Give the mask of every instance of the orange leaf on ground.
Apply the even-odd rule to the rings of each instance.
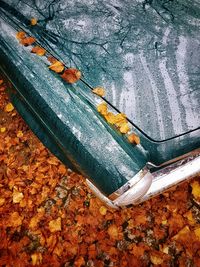
[[[62,72],[64,70],[64,66],[63,63],[57,60],[57,61],[53,63],[53,64],[49,66],[49,70],[50,69],[55,72],[58,73]]]
[[[80,257],[74,262],[74,266],[77,267],[85,266],[85,261],[83,257],[82,256]]]
[[[25,38],[26,37],[26,33],[22,31],[18,31],[20,32],[17,32],[16,37],[18,40],[21,40]]]
[[[36,25],[37,23],[37,19],[35,18],[31,18],[30,23],[32,26]]]
[[[31,45],[36,42],[36,39],[33,37],[25,37],[25,38],[20,40],[20,43],[25,46],[27,46]]]
[[[20,203],[20,202],[24,197],[23,193],[18,191],[14,189],[13,194],[13,203]]]
[[[183,240],[189,237],[190,235],[191,237],[191,232],[188,226],[187,225],[179,231],[176,235],[172,237],[172,239],[177,240],[181,239]]]
[[[5,198],[0,198],[0,206],[2,206],[5,202],[6,201]]]
[[[33,229],[37,227],[39,220],[37,217],[32,217],[29,225],[30,228]]]
[[[49,222],[49,229],[52,233],[53,232],[61,231],[61,219],[59,216],[58,218]]]
[[[22,138],[23,136],[23,132],[22,131],[18,131],[17,134],[17,135],[18,138]]]
[[[13,212],[10,216],[8,222],[8,226],[15,227],[17,227],[21,225],[23,220],[23,217],[20,216],[18,212]]]
[[[36,53],[37,55],[41,56],[45,55],[46,51],[45,49],[39,46],[34,46],[36,47],[33,47],[31,51],[32,53]]]
[[[40,265],[42,262],[42,254],[40,253],[35,253],[31,255],[32,264],[33,266],[38,265]]]
[[[10,112],[14,110],[14,105],[13,107],[12,103],[8,103],[5,107],[5,111],[8,112]]]
[[[105,89],[101,87],[97,87],[93,89],[92,92],[96,94],[96,95],[103,96],[105,95]]]
[[[194,231],[195,235],[200,242],[200,227],[196,228]]]
[[[59,241],[56,245],[55,249],[53,250],[53,254],[55,254],[59,257],[62,255],[64,247],[63,249],[63,247],[61,243],[60,245]]]
[[[191,210],[187,211],[183,216],[186,218],[187,218],[188,221],[190,225],[195,225],[196,222],[194,218]]]
[[[1,133],[3,133],[7,130],[6,129],[5,127],[1,127],[0,130]]]
[[[114,239],[116,239],[114,240],[118,239],[118,236],[119,234],[117,226],[113,224],[114,225],[109,226],[108,231],[109,236]]]
[[[67,68],[61,76],[64,80],[71,84],[72,84],[78,81],[81,77],[81,72],[78,70],[74,68],[69,68],[68,70]]]
[[[99,209],[100,214],[104,216],[104,214],[105,216],[107,212],[107,208],[105,206],[101,206]]]
[[[58,168],[58,173],[62,175],[64,175],[66,172],[66,167],[62,164],[60,164]]]
[[[6,132],[0,135],[0,231],[1,249],[0,266],[66,266],[70,265],[77,266],[148,266],[169,266],[175,262],[176,266],[184,267],[187,263],[191,266],[200,266],[199,254],[200,234],[200,228],[198,224],[199,214],[198,200],[200,195],[199,182],[199,177],[190,182],[186,182],[157,197],[151,199],[138,206],[132,206],[118,210],[112,210],[95,197],[87,187],[84,179],[78,174],[74,173],[54,158],[51,154],[30,131],[18,114],[12,116],[14,112],[5,112],[5,108],[9,101],[7,96],[1,88],[5,87],[10,88],[6,81],[0,86],[0,119],[1,123],[0,128],[6,127]],[[129,122],[124,114],[109,114],[107,105],[103,104],[100,110],[104,118],[110,121],[119,129],[123,123]],[[23,193],[24,197],[18,204],[13,203],[13,190],[17,193]]]
[[[193,181],[191,184],[192,190],[192,195],[195,197],[193,198],[199,199],[200,197],[200,183],[197,181]]]
[[[162,255],[161,257],[158,253],[152,252],[151,253],[150,258],[151,262],[155,265],[159,265],[163,263],[163,260]]]

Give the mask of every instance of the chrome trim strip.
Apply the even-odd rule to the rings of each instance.
[[[151,162],[147,162],[147,168],[151,169],[154,168],[162,168],[160,167],[164,168],[172,164],[176,164],[176,163],[189,158],[193,158],[196,157],[200,155],[200,148],[193,150],[185,154],[168,161],[163,163],[159,165],[156,165]]]
[[[86,178],[86,182],[88,186],[97,198],[98,198],[108,206],[115,209],[116,209],[120,208],[118,207],[115,205],[114,205],[112,200],[111,200],[102,193],[94,184],[87,179]]]
[[[114,201],[116,199],[126,192],[131,188],[136,185],[142,180],[147,173],[148,172],[149,172],[147,168],[145,166],[143,169],[139,171],[136,175],[125,184],[117,190],[107,197],[110,199]],[[144,184],[145,187],[145,182],[143,182]],[[150,187],[150,186],[151,185],[147,186]]]
[[[179,166],[175,169],[167,168],[159,171],[152,175],[154,176],[153,181],[149,189],[146,194],[135,203],[133,204],[137,204],[147,200],[152,197],[157,195],[165,191],[171,187],[191,178],[199,174],[200,174],[200,156],[197,157],[192,159],[193,160],[188,161],[182,165]]]
[[[130,180],[115,192],[111,194],[111,195],[107,197],[101,193],[101,191],[93,184],[87,179],[86,180],[86,181],[88,185],[95,195],[99,198],[109,206],[113,208],[117,208],[121,206],[125,206],[130,204],[139,199],[148,191],[152,182],[152,176],[151,174],[146,167],[140,171]]]
[[[146,172],[142,179],[135,185],[133,186],[113,201],[113,204],[117,206],[125,206],[136,202],[147,192],[150,187],[152,183],[152,179],[153,179],[152,175],[149,171],[147,172]]]
[[[141,178],[137,183],[132,185],[131,181],[134,177],[123,187],[116,191],[113,198],[113,193],[110,197],[114,199],[112,200],[106,196],[102,194],[102,192],[87,179],[86,181],[88,185],[96,196],[101,199],[104,203],[113,208],[117,208],[125,206],[131,204],[135,205],[145,201],[152,197],[157,195],[167,190],[171,187],[200,174],[200,156],[195,157],[189,157],[176,163],[171,165],[152,174],[145,168],[139,172],[136,176]],[[131,187],[127,187],[127,184],[131,185]]]

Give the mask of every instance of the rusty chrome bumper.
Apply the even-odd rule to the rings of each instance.
[[[151,173],[149,169],[146,167],[142,170],[134,177],[123,186],[111,195],[107,197],[102,194],[88,179],[87,182],[88,185],[95,195],[99,198],[109,206],[115,208],[126,206],[130,204],[136,205],[149,199],[163,192],[176,185],[197,175],[200,174],[200,155],[193,157],[189,157],[183,160],[177,162],[159,170]],[[137,179],[137,183],[133,182]]]

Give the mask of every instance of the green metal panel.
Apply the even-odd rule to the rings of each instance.
[[[104,193],[109,195],[120,187],[135,175],[145,164],[147,160],[146,156],[141,149],[137,147],[133,148],[127,141],[123,140],[118,132],[110,127],[98,113],[95,106],[86,99],[78,88],[69,85],[51,72],[48,69],[43,61],[39,59],[32,62],[32,56],[29,51],[25,51],[17,44],[18,48],[13,44],[12,47],[9,43],[13,36],[6,36],[9,38],[4,43],[5,51],[1,50],[1,59],[2,65],[8,76],[12,78],[12,82],[19,93],[20,97],[17,94],[13,96],[14,103],[25,119],[46,145],[50,147],[57,144],[57,155],[61,150],[67,161],[72,162],[78,170],[91,179]],[[43,128],[45,132],[42,136],[39,131]],[[38,128],[34,128],[36,120],[38,123]],[[46,138],[45,135],[50,135],[51,139]]]
[[[11,98],[16,107],[32,129],[49,149],[67,165],[78,170],[91,179],[101,191],[108,195],[116,190],[130,179],[149,161],[158,165],[200,147],[199,112],[200,96],[198,71],[199,65],[199,42],[198,27],[199,15],[197,11],[199,7],[197,2],[188,2],[188,10],[181,4],[175,1],[168,6],[158,1],[113,1],[109,4],[105,1],[93,1],[92,6],[90,1],[56,1],[46,9],[42,9],[43,0],[36,6],[30,1],[17,2],[9,0],[10,4],[0,1],[0,50],[1,60],[0,64],[2,69],[15,86],[16,94],[11,93]],[[69,66],[74,66],[80,68],[84,75],[83,80],[72,86],[61,80],[58,75],[48,70],[46,58],[37,56],[30,53],[30,49],[22,46],[16,39],[15,35],[18,30],[24,30],[32,36],[36,37],[37,41],[56,57],[61,59]],[[100,102],[100,98],[91,94],[91,87],[98,86],[106,86],[106,100],[110,102],[110,107],[125,112],[129,117],[133,129],[141,138],[141,146],[133,146],[118,132],[101,117],[96,110],[96,106]],[[39,17],[39,23],[35,26],[30,26],[30,17]],[[128,22],[133,24],[129,30]],[[188,16],[181,19],[184,13]],[[62,11],[57,11],[58,5]],[[104,21],[100,25],[100,18]]]
[[[70,66],[76,66],[84,72],[84,80],[93,87],[98,86],[105,86],[107,94],[105,98],[121,112],[126,113],[130,120],[153,139],[159,141],[170,138],[200,127],[200,84],[199,79],[200,57],[200,2],[187,0],[179,1],[143,0],[145,1],[117,0],[113,1],[99,0],[84,1],[80,0],[70,1],[63,0],[53,1],[21,1],[9,0],[11,7],[7,4],[1,4],[16,24],[26,28],[32,34],[49,50],[55,54]],[[29,21],[32,16],[39,19],[37,26],[31,27]]]

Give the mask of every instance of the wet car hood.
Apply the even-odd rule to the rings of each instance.
[[[127,1],[115,0],[109,2],[97,0],[51,1],[32,1],[28,0],[20,1],[10,0],[6,2],[23,14],[29,22],[31,17],[35,17],[39,20],[34,30],[40,33],[41,39],[45,48],[53,53],[70,67],[76,67],[83,72],[85,82],[92,87],[100,86],[106,88],[106,99],[118,110],[125,113],[131,121],[147,135],[153,139],[159,141],[174,137],[195,129],[200,126],[200,80],[199,76],[200,64],[200,5],[198,1]]]

